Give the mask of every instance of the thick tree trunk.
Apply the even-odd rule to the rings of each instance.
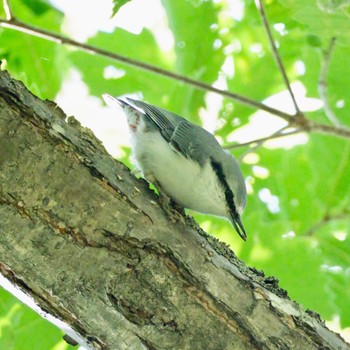
[[[136,179],[125,166],[110,157],[88,129],[84,129],[73,119],[66,121],[66,116],[54,103],[36,98],[21,83],[11,78],[6,71],[0,71],[0,273],[32,297],[47,312],[66,322],[95,349],[349,349],[348,345],[337,335],[328,330],[315,314],[304,311],[281,290],[273,279],[266,279],[263,274],[244,266],[226,246],[206,234],[188,217],[185,223],[171,223],[157,204],[157,198],[144,181]]]

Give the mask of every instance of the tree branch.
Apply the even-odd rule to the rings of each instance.
[[[332,214],[326,213],[325,214],[322,218],[307,230],[303,235],[306,236],[311,236],[318,230],[323,226],[332,221],[345,220],[349,218],[350,211],[345,209],[340,213],[336,214]]]
[[[14,19],[9,1],[10,0],[3,0],[3,4],[5,15],[7,20],[10,21]]]
[[[228,149],[234,149],[252,145],[257,144],[261,144],[267,141],[274,139],[288,136],[303,132],[301,131],[303,130],[297,129],[287,132],[282,132],[289,128],[289,126],[287,126],[282,128],[274,133],[268,136],[262,138],[256,139],[242,143],[238,144],[233,144],[227,145],[223,148]]]
[[[320,98],[323,102],[324,108],[325,113],[329,121],[334,125],[338,127],[343,126],[337,118],[330,105],[327,95],[327,79],[326,79],[329,66],[336,41],[336,38],[332,38],[328,47],[326,51],[324,52],[322,61],[321,66],[320,76],[318,82],[318,90]]]
[[[280,110],[268,106],[262,103],[234,93],[216,88],[208,84],[183,76],[149,64],[142,62],[90,45],[78,42],[58,34],[54,33],[26,24],[15,19],[11,12],[11,21],[0,18],[0,26],[18,31],[60,44],[64,44],[78,48],[85,52],[92,55],[97,54],[123,63],[135,67],[148,71],[188,84],[204,91],[210,91],[239,102],[249,107],[259,109],[282,118],[288,122],[288,127],[294,127],[302,131],[308,132],[312,131],[324,133],[346,138],[350,138],[350,130],[346,128],[342,128],[328,125],[321,124],[308,120],[302,112],[296,115],[291,115]],[[279,58],[277,50],[277,54],[276,59]],[[262,18],[267,22],[266,17]],[[284,71],[282,63],[280,63],[283,70]],[[287,78],[286,82],[289,83]]]
[[[269,40],[276,63],[280,71],[286,86],[288,90],[294,105],[296,111],[296,115],[302,114],[299,108],[294,94],[291,88],[291,85],[285,70],[280,56],[272,35],[271,31],[265,10],[264,3],[263,5],[263,0],[255,0],[256,5],[259,12],[261,16],[264,27]]]
[[[331,126],[333,125],[328,125],[315,122],[309,120],[307,128],[309,131],[326,134],[333,135],[339,137],[346,138],[350,138],[350,128]]]
[[[135,60],[88,44],[81,43],[58,34],[47,31],[24,23],[17,20],[10,22],[6,20],[0,19],[0,26],[18,31],[52,41],[59,44],[64,44],[78,48],[89,54],[97,54],[101,56],[110,58],[128,65],[139,68],[143,70],[152,72],[159,75],[182,82],[195,87],[201,90],[206,91],[213,92],[225,97],[232,99],[245,105],[252,108],[263,110],[269,113],[277,116],[287,121],[291,121],[294,116],[243,96],[227,91],[216,88],[210,85],[164,69],[158,67],[153,65]]]

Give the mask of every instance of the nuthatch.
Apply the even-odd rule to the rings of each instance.
[[[213,135],[204,129],[169,111],[146,103],[141,101],[128,98],[124,99],[116,99],[109,95],[103,95],[117,102],[123,109],[126,114],[131,135],[131,139],[134,157],[145,178],[154,184],[158,191],[166,195],[181,206],[200,212],[228,218],[242,239],[246,240],[246,233],[240,217],[246,204],[246,189],[244,179],[237,162],[231,154],[223,149]]]

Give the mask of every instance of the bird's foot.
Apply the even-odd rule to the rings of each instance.
[[[160,184],[155,178],[152,174],[147,174],[146,179],[150,182],[157,188],[159,195],[159,203],[161,207],[164,212],[168,217],[172,223],[175,223],[180,222],[184,224],[186,223],[185,217],[185,213],[184,208],[165,194]]]
[[[180,222],[184,224],[185,224],[185,213],[184,208],[177,203],[161,192],[159,194],[159,202],[161,207],[172,223],[175,223]]]

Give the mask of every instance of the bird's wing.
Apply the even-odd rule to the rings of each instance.
[[[203,155],[203,151],[200,146],[199,140],[202,140],[204,144],[208,137],[214,137],[202,128],[171,112],[161,108],[136,100],[128,99],[131,103],[144,111],[146,116],[158,127],[162,136],[171,146],[174,150],[186,158],[190,158],[196,161],[200,164],[204,163]]]
[[[147,116],[160,130],[164,138],[169,142],[172,135],[178,123],[186,120],[173,113],[166,110],[144,102],[127,98],[127,101],[131,103],[131,106],[135,106],[139,108],[144,111]]]

